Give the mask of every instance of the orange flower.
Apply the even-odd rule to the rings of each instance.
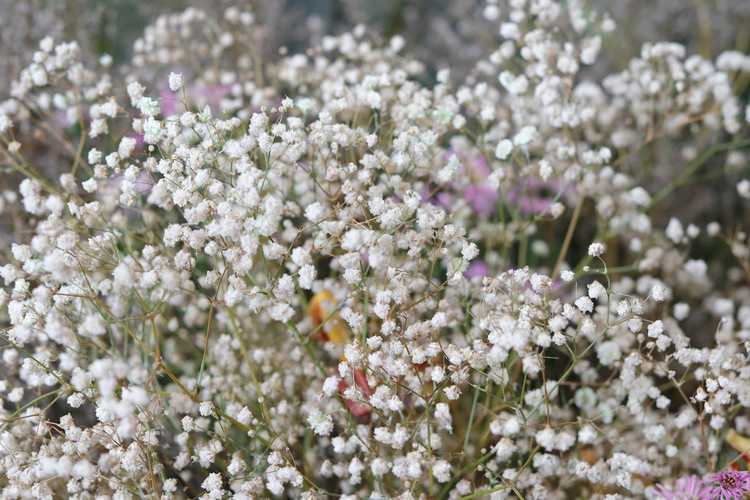
[[[588,464],[593,465],[598,461],[598,455],[594,448],[590,447],[585,447],[579,450],[581,459],[588,463]]]
[[[315,327],[323,325],[320,329],[320,339],[324,341],[330,341],[336,344],[345,344],[348,340],[348,331],[345,324],[336,311],[336,302],[331,291],[324,290],[315,294],[310,301],[308,308],[308,313]]]
[[[336,302],[331,291],[324,290],[315,294],[310,301],[307,312],[316,328],[321,325],[319,338],[323,341],[329,341],[335,344],[345,344],[349,338],[347,327],[336,311]],[[353,368],[354,383],[367,400],[373,394],[364,371],[360,368]],[[372,412],[370,405],[362,402],[346,399],[345,404],[354,417],[363,420]],[[350,385],[342,378],[338,386],[338,390],[341,396]],[[345,362],[345,356],[340,359]]]

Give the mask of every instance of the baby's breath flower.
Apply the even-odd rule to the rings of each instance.
[[[169,87],[172,92],[176,92],[180,90],[183,86],[183,78],[182,74],[178,73],[171,72],[169,75]]]
[[[601,6],[575,0],[486,1],[478,10],[453,1],[438,26],[443,50],[439,69],[416,39],[397,34],[382,43],[363,25],[334,36],[317,32],[305,50],[267,51],[285,31],[273,24],[273,9],[193,9],[157,17],[135,43],[128,63],[91,55],[88,44],[56,43],[49,36],[28,47],[28,66],[6,82],[9,98],[0,103],[0,154],[8,183],[0,195],[0,329],[4,346],[0,355],[0,496],[268,498],[396,498],[648,496],[684,486],[696,494],[742,495],[744,475],[728,470],[709,476],[729,447],[741,453],[750,430],[749,409],[750,239],[738,211],[750,191],[742,170],[748,158],[741,83],[750,71],[750,57],[735,50],[708,57],[691,53],[694,43],[627,43],[637,49],[620,71],[607,73],[615,23]],[[419,16],[433,28],[435,7]],[[702,232],[697,219],[720,219]],[[460,10],[461,22],[443,22]]]

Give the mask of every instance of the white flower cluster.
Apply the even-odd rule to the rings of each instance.
[[[231,7],[221,20],[195,9],[159,18],[136,43],[132,71],[123,83],[82,62],[77,46],[45,39],[0,106],[0,151],[3,163],[20,175],[19,187],[0,196],[0,211],[11,215],[14,241],[3,249],[0,298],[3,346],[0,365],[0,495],[4,498],[371,498],[626,498],[653,494],[655,485],[681,476],[711,472],[725,466],[728,432],[750,435],[750,240],[740,224],[684,220],[672,204],[705,165],[725,157],[731,165],[747,165],[748,127],[736,83],[748,76],[750,57],[734,51],[711,61],[672,43],[649,43],[623,71],[597,79],[598,56],[615,24],[579,0],[489,0],[483,15],[497,26],[497,46],[463,79],[441,70],[432,85],[421,62],[408,58],[400,36],[381,45],[360,26],[302,53],[261,60],[255,14]],[[748,180],[727,167],[727,189],[747,213]],[[43,165],[49,160],[66,167],[56,178]],[[679,154],[646,151],[671,145]],[[649,154],[656,172],[645,173]]]

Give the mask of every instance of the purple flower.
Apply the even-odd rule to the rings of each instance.
[[[671,490],[659,484],[656,488],[657,495],[664,500],[707,500],[711,499],[711,487],[705,481],[698,477],[693,475],[683,477],[677,480]]]
[[[713,484],[710,493],[712,499],[723,500],[741,500],[748,493],[750,493],[750,472],[744,471],[733,471],[729,470],[714,474],[708,478]]]
[[[474,278],[479,278],[483,277],[488,276],[489,272],[489,268],[485,262],[481,260],[475,260],[469,264],[467,268],[464,273],[465,277],[470,280]]]

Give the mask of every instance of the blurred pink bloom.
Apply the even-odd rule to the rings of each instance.
[[[464,189],[463,196],[477,215],[484,217],[494,214],[499,196],[497,190],[489,186],[487,179],[491,171],[483,155],[476,152],[467,158],[466,154],[457,153],[461,159],[463,174],[470,179],[471,184]]]
[[[173,116],[173,115],[177,114],[180,105],[179,96],[177,93],[173,92],[167,88],[165,88],[160,91],[160,102],[162,115],[165,117]]]
[[[450,192],[442,191],[438,192],[431,197],[430,192],[428,188],[424,188],[420,193],[422,203],[430,203],[434,205],[438,206],[446,210],[450,210],[453,204],[453,196]]]
[[[497,204],[498,197],[498,192],[485,184],[474,184],[467,187],[464,191],[464,197],[478,215],[485,217],[491,215],[495,211]]]
[[[483,179],[487,178],[491,172],[489,167],[483,155],[476,153],[467,164],[470,170],[469,174],[475,176],[479,177]]]
[[[202,84],[193,84],[188,90],[188,96],[195,101],[197,105],[201,108],[207,105],[211,107],[212,111],[217,112],[221,111],[220,106],[221,102],[230,92],[231,88],[229,85],[215,84],[206,85]]]
[[[438,192],[435,197],[436,204],[449,210],[453,203],[453,195],[447,192]]]
[[[460,184],[466,185],[461,194],[477,215],[484,217],[491,215],[494,211],[499,197],[497,191],[489,186],[486,180],[490,173],[489,167],[483,156],[477,152],[471,154],[451,149],[443,156],[446,163],[453,155],[458,156],[461,163],[459,174],[460,178],[469,182]],[[453,196],[447,192],[439,192],[432,200],[425,200],[426,192],[422,192],[423,200],[431,202],[446,209],[450,209],[453,203]],[[460,189],[458,185],[454,188]]]
[[[555,193],[559,193],[561,186],[557,183],[545,182],[535,178],[528,179],[523,187],[510,190],[507,195],[508,201],[516,205],[521,212],[526,215],[541,214],[547,212],[554,201]]]
[[[145,144],[144,139],[144,134],[140,133],[134,133],[127,136],[130,137],[134,138],[136,142],[135,145],[135,150],[137,151],[143,148],[144,144]]]
[[[228,95],[231,89],[230,85],[212,84],[208,85],[204,84],[193,84],[186,89],[187,97],[200,109],[208,105],[214,113],[220,112],[221,101]],[[164,117],[172,116],[179,113],[181,104],[181,94],[178,92],[173,92],[167,88],[163,88],[160,93],[161,112]]]

